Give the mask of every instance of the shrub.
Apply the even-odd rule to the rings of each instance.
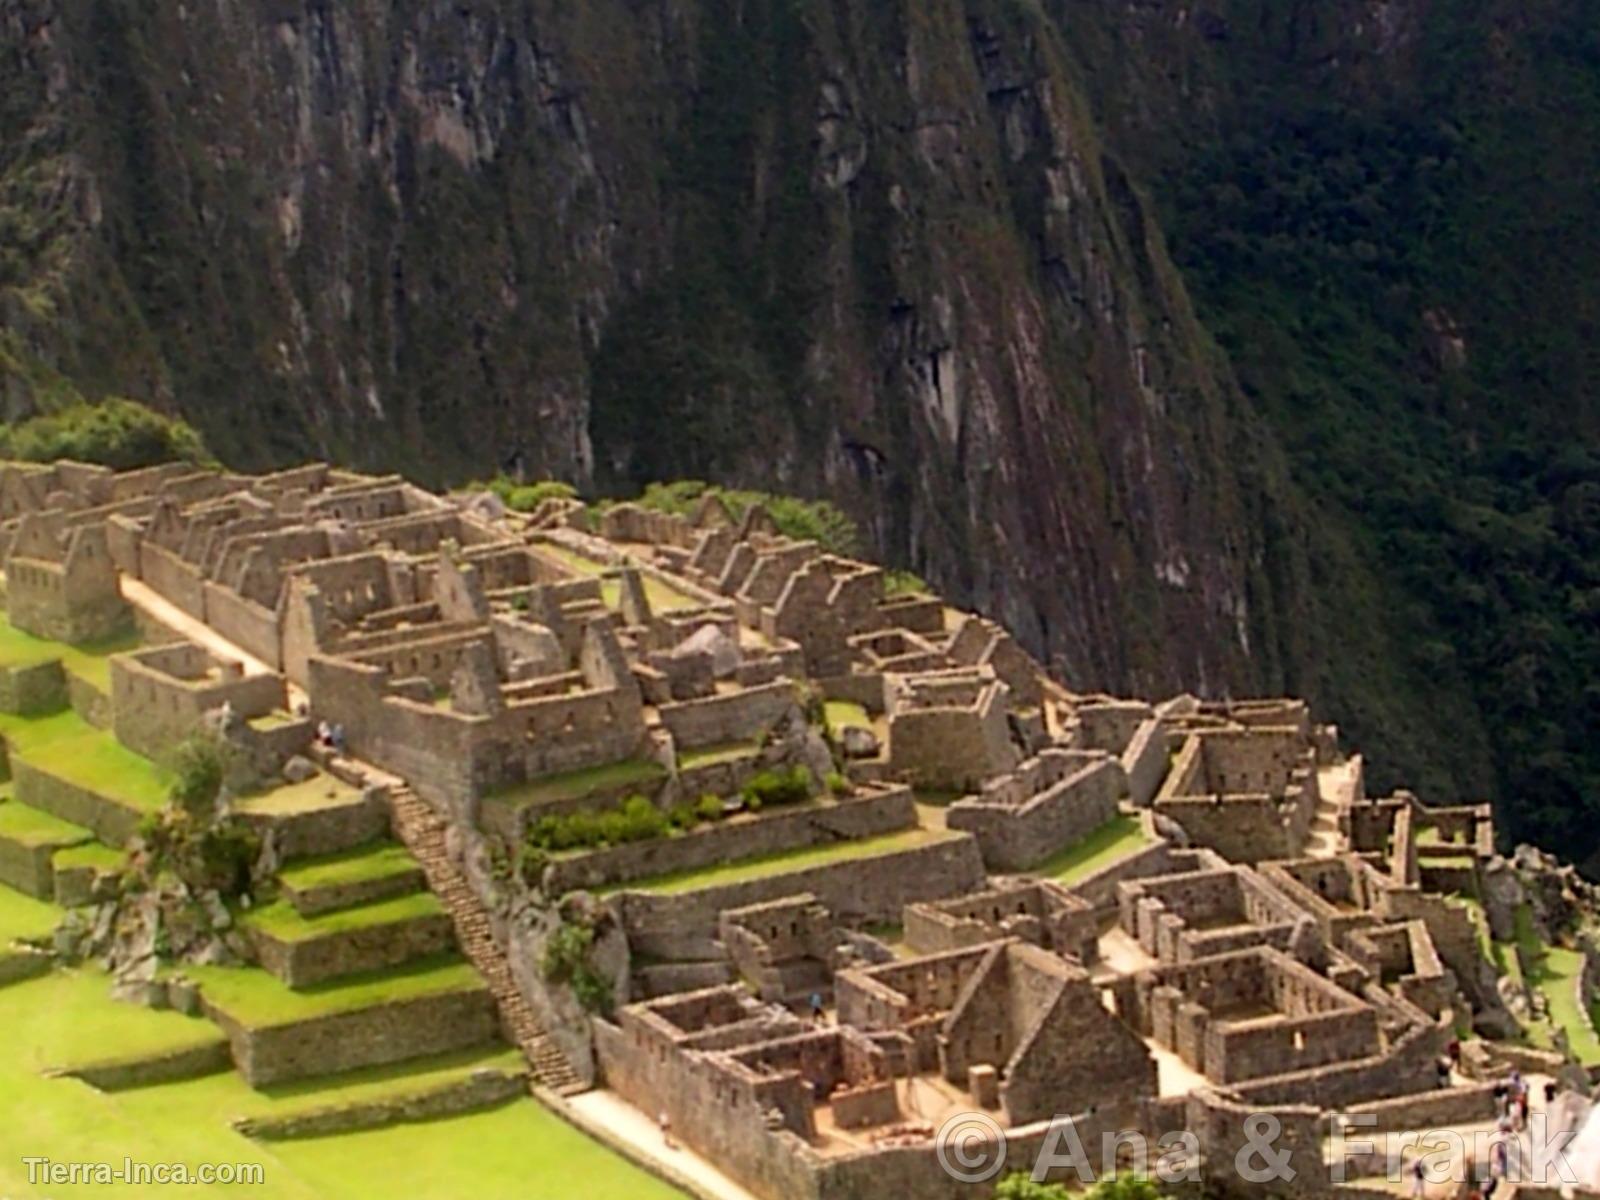
[[[854,786],[848,776],[838,771],[832,771],[825,777],[825,783],[828,790],[832,795],[839,796],[851,794],[854,790]]]
[[[705,821],[713,821],[720,820],[725,815],[723,801],[716,796],[708,793],[702,796],[695,806],[698,816]]]
[[[651,483],[637,501],[643,507],[681,515],[688,515],[704,494],[719,495],[735,519],[741,519],[748,509],[758,503],[765,507],[781,533],[797,539],[815,541],[828,552],[850,556],[859,550],[859,531],[853,520],[828,501],[809,501],[797,497],[757,491],[716,488],[698,480],[682,480],[669,483]]]
[[[747,794],[743,796],[744,810],[752,814],[760,812],[763,806],[763,802],[760,796],[756,794]]]
[[[181,420],[166,417],[144,405],[122,398],[109,398],[98,403],[82,403],[29,419],[14,426],[0,427],[0,457],[46,462],[64,458],[103,465],[118,470],[128,470],[175,461],[210,463],[214,461],[196,430]]]
[[[613,991],[610,981],[595,971],[589,960],[594,940],[594,929],[582,924],[565,921],[552,935],[546,946],[541,965],[544,976],[550,982],[568,984],[581,1007],[590,1012],[609,1013],[613,1001]]]
[[[535,511],[546,499],[578,499],[577,488],[562,481],[546,480],[528,484],[521,484],[502,474],[486,482],[473,483],[468,487],[491,491],[511,510],[524,513]]]
[[[548,853],[537,846],[525,843],[519,850],[518,871],[521,879],[526,886],[536,889],[541,887],[545,870],[549,863]]]
[[[808,769],[797,765],[785,771],[762,771],[750,779],[740,791],[748,808],[754,800],[756,809],[763,804],[781,806],[802,803],[811,798],[812,790],[812,777]]]
[[[673,828],[680,831],[687,832],[700,823],[701,818],[694,805],[687,802],[681,802],[670,810],[668,817],[670,823]]]
[[[918,576],[908,571],[898,570],[889,570],[884,573],[884,594],[887,599],[905,595],[926,594],[931,591],[925,581]]]
[[[645,797],[636,795],[629,798],[623,805],[622,812],[625,824],[624,839],[631,842],[650,840],[664,836],[668,833],[670,826],[666,815]]]
[[[169,796],[173,803],[190,813],[203,814],[213,811],[227,774],[232,749],[219,737],[208,733],[196,733],[183,740],[171,752],[170,765],[175,777]]]

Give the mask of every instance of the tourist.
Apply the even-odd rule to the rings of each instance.
[[[1454,1038],[1447,1044],[1447,1054],[1454,1069],[1459,1069],[1460,1065],[1462,1048],[1459,1038]]]
[[[1452,1063],[1447,1056],[1438,1060],[1436,1066],[1439,1087],[1443,1089],[1451,1086]]]
[[[329,747],[332,743],[332,730],[329,724],[326,720],[320,720],[317,727],[316,740],[317,744],[322,747]]]
[[[820,993],[813,992],[810,998],[810,1008],[813,1022],[820,1025],[825,1022],[824,1002]]]
[[[1558,1085],[1553,1081],[1547,1081],[1544,1086],[1543,1090],[1545,1106],[1546,1110],[1550,1109],[1553,1105],[1558,1093]]]
[[[330,734],[330,743],[335,752],[342,755],[345,751],[346,745],[346,739],[344,727],[339,723],[335,723],[332,727]]]
[[[1420,1154],[1413,1162],[1411,1169],[1412,1179],[1412,1195],[1416,1200],[1420,1200],[1424,1195],[1426,1181],[1425,1176],[1424,1158]]]
[[[658,1122],[664,1144],[667,1149],[676,1149],[672,1136],[670,1117],[667,1110],[663,1109],[659,1111]]]

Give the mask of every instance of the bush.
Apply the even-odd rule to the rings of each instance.
[[[613,1002],[613,991],[610,981],[595,971],[589,960],[594,940],[594,929],[578,923],[564,922],[552,935],[546,946],[541,966],[545,979],[551,982],[568,984],[581,1007],[590,1012],[609,1013]]]
[[[694,805],[686,802],[681,802],[670,810],[668,817],[671,827],[683,833],[691,830],[700,823],[701,818]]]
[[[520,848],[518,862],[518,871],[523,883],[528,887],[536,889],[541,887],[545,870],[549,863],[548,854],[536,845],[525,844]]]
[[[828,790],[832,795],[839,796],[851,794],[854,790],[854,786],[846,774],[836,771],[828,773],[825,779],[825,783]]]
[[[859,531],[854,521],[828,501],[809,501],[796,497],[757,491],[716,488],[696,479],[649,485],[637,502],[646,508],[688,516],[703,495],[712,494],[720,497],[737,521],[757,502],[765,507],[781,533],[792,538],[814,541],[831,553],[849,556],[859,552]]]
[[[695,806],[698,816],[705,821],[716,821],[722,819],[725,814],[723,802],[719,797],[709,793],[702,796]]]
[[[665,836],[672,829],[668,817],[643,796],[634,795],[619,807],[599,812],[584,810],[563,816],[548,816],[540,819],[528,831],[526,844],[543,851],[555,852],[645,841]]]
[[[526,513],[534,511],[548,499],[578,499],[577,488],[563,481],[547,480],[523,485],[502,474],[488,481],[469,484],[470,488],[490,491],[513,511]]]
[[[169,764],[176,778],[169,792],[170,800],[186,811],[197,814],[206,814],[214,809],[228,771],[231,749],[219,736],[197,732],[179,743],[172,752]]]
[[[747,808],[756,812],[763,804],[782,806],[803,803],[811,798],[813,787],[812,776],[807,768],[797,765],[785,771],[763,771],[751,778],[740,791]]]
[[[177,461],[208,464],[214,461],[197,431],[182,420],[166,417],[135,401],[110,397],[102,402],[76,404],[56,412],[37,416],[13,426],[0,426],[0,457],[46,462],[64,458],[103,465],[120,471]]]

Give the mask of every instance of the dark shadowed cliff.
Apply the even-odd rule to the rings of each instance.
[[[1580,2],[1133,0],[541,0],[152,3],[0,0],[0,382],[10,417],[80,394],[127,393],[189,416],[224,458],[251,467],[315,454],[445,482],[505,469],[612,492],[686,475],[834,499],[860,520],[877,555],[1002,618],[1076,685],[1134,691],[1303,692],[1377,759],[1379,783],[1410,779],[1439,799],[1474,790],[1573,814],[1596,769],[1576,739],[1600,705],[1583,660],[1595,644],[1594,318],[1593,163],[1600,56]],[[1573,454],[1552,478],[1554,446]]]

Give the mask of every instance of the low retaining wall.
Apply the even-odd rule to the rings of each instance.
[[[0,949],[0,987],[45,975],[51,970],[53,959],[49,954],[37,951]]]
[[[1398,1096],[1391,1099],[1352,1105],[1351,1114],[1376,1117],[1376,1123],[1351,1126],[1351,1137],[1396,1131],[1421,1130],[1491,1122],[1495,1117],[1494,1083],[1483,1083]]]
[[[454,927],[448,913],[439,912],[392,923],[352,928],[297,941],[281,940],[259,928],[250,927],[250,936],[261,966],[292,988],[302,988],[342,976],[386,968],[455,948]]]
[[[316,809],[301,813],[256,813],[244,811],[238,815],[264,836],[269,829],[275,834],[280,858],[285,860],[302,857],[317,857],[360,846],[387,836],[389,832],[389,817],[386,799],[381,789],[372,789],[358,801],[329,808]]]
[[[37,899],[53,900],[55,891],[52,857],[59,844],[27,845],[0,837],[0,882]]]
[[[943,899],[984,888],[987,879],[975,839],[960,835],[924,846],[809,868],[738,883],[667,895],[623,891],[610,898],[634,950],[667,959],[708,959],[716,956],[715,941],[721,911],[766,902],[805,892],[812,893],[846,924],[894,923],[906,904]]]
[[[18,800],[89,830],[101,841],[118,848],[125,846],[133,837],[144,815],[142,811],[51,775],[13,756],[11,764]]]
[[[756,856],[865,838],[913,828],[917,822],[914,799],[909,789],[902,788],[835,803],[815,803],[791,812],[777,811],[736,818],[679,836],[670,836],[594,852],[552,863],[544,876],[544,892],[551,896],[582,888],[594,889],[644,878],[707,867]]]
[[[73,675],[67,675],[67,697],[71,707],[86,723],[98,729],[107,730],[111,728],[113,715],[110,697],[85,680]]]
[[[311,1110],[282,1117],[243,1118],[233,1123],[235,1131],[258,1140],[288,1140],[332,1135],[432,1119],[494,1107],[527,1095],[527,1076],[495,1070],[479,1070],[466,1079],[428,1089],[367,1102]]]
[[[490,1044],[499,1036],[499,1021],[492,995],[485,988],[440,993],[287,1024],[253,1029],[244,1026],[205,1000],[204,1011],[228,1036],[234,1062],[253,1088]]]
[[[112,1061],[83,1065],[64,1071],[63,1075],[80,1080],[99,1090],[111,1092],[190,1079],[230,1070],[233,1065],[228,1043],[225,1039],[146,1058]]]
[[[287,884],[283,884],[283,897],[303,916],[312,917],[325,913],[358,906],[396,897],[420,890],[426,886],[425,876],[420,866],[382,878],[334,885],[325,885],[298,891]]]

